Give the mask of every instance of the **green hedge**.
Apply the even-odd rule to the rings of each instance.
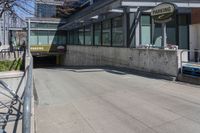
[[[23,62],[21,58],[17,59],[13,60],[15,61],[4,60],[6,61],[0,61],[0,72],[6,71],[21,70],[23,67]]]

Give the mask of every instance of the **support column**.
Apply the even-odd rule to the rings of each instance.
[[[166,28],[166,23],[162,23],[162,48],[164,49],[166,47],[167,43],[167,34],[166,31],[167,33]]]

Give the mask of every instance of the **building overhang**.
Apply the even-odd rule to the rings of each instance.
[[[126,7],[153,7],[157,6],[157,5],[162,3],[166,1],[159,1],[155,2],[151,1],[153,2],[138,1],[127,1],[125,0],[121,2],[121,6]],[[200,8],[200,2],[198,2],[195,0],[196,1],[190,0],[185,0],[181,1],[175,0],[175,1],[171,3],[174,3],[176,5],[178,6],[176,7],[183,8]]]
[[[107,17],[104,16],[107,16],[109,14],[119,14],[119,15],[126,12],[126,13],[133,12],[137,12],[138,8],[141,8],[143,12],[150,12],[152,7],[154,7],[161,3],[166,2],[166,0],[159,0],[161,1],[155,0],[150,1],[148,0],[103,0],[101,1],[100,1],[75,14],[70,17],[69,18],[63,26],[62,26],[58,28],[68,30],[72,29],[95,22],[101,21]],[[196,0],[173,0],[172,4],[173,3],[176,4],[179,10],[185,9],[184,10],[195,8],[200,8],[200,1]]]

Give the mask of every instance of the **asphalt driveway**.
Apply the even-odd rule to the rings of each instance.
[[[158,79],[150,78],[145,77],[113,70],[93,68],[94,69],[86,69],[71,68],[67,69],[63,68],[49,68],[44,69],[34,69],[35,86],[38,96],[38,103],[35,108],[36,114],[36,132],[39,133],[200,133],[200,86],[195,86]]]

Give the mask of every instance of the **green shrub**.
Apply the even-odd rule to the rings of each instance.
[[[15,71],[20,70],[21,70],[23,66],[23,62],[21,58],[11,61],[10,60],[0,61],[0,72],[6,71],[10,71],[17,70]]]

